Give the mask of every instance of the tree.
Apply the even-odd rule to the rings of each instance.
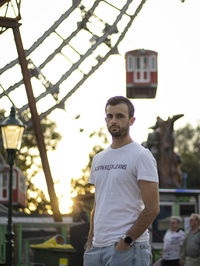
[[[49,213],[51,210],[51,206],[49,201],[47,200],[45,195],[42,190],[38,188],[33,184],[32,180],[35,175],[43,168],[40,161],[39,152],[38,152],[36,139],[32,127],[27,127],[24,132],[21,149],[16,157],[15,163],[17,165],[27,178],[27,207],[24,209],[20,208],[19,211],[23,211],[29,213]],[[61,136],[56,130],[56,126],[55,122],[51,121],[47,118],[42,120],[42,128],[47,151],[51,150],[55,150],[58,142],[61,138]],[[0,109],[0,123],[5,117],[5,110]],[[30,120],[30,113],[27,112],[22,114],[25,121]],[[7,156],[3,148],[0,152],[2,153],[4,158]],[[2,136],[0,139],[1,148],[2,146]]]
[[[181,156],[181,170],[185,173],[186,173],[188,177],[187,180],[187,187],[190,188],[200,188],[200,124],[199,122],[195,128],[191,124],[187,123],[184,127],[177,130],[176,130],[175,134],[176,138],[175,139],[175,146],[177,151]]]
[[[95,145],[92,149],[92,150],[89,154],[89,159],[88,163],[84,169],[82,169],[83,175],[81,178],[77,179],[72,179],[71,181],[72,193],[76,192],[77,196],[81,195],[85,195],[90,193],[94,193],[93,188],[94,190],[94,186],[88,184],[89,177],[93,159],[96,154],[104,150],[106,146],[108,143],[107,134],[106,136],[105,128],[100,128],[100,129],[97,133],[96,131],[92,133],[91,133],[89,137],[91,138],[96,136],[98,139],[99,144]]]
[[[183,178],[180,168],[179,158],[174,151],[174,125],[175,121],[183,116],[182,114],[178,114],[168,118],[167,120],[163,120],[162,118],[158,117],[155,125],[151,128],[155,130],[148,135],[147,142],[143,144],[151,151],[157,162],[159,178],[159,188],[177,188],[182,186],[182,182]]]

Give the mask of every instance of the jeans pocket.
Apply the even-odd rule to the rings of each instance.
[[[87,253],[93,250],[94,248],[95,247],[91,247],[90,249],[84,252],[85,253]]]
[[[123,254],[128,253],[130,250],[130,248],[125,250],[119,250],[115,248],[117,247],[114,247],[114,255],[116,253]]]
[[[140,256],[142,265],[149,265],[149,264],[151,260],[151,248],[149,244],[142,244],[140,247]]]
[[[134,256],[133,250],[134,249],[130,248],[126,250],[118,250],[114,247],[113,255],[112,256],[111,260],[109,264],[109,266],[128,266],[133,265],[131,264]]]

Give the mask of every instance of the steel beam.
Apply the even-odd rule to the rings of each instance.
[[[17,26],[21,25],[18,21],[18,19],[14,18],[1,17],[0,15],[0,27],[11,28],[13,28]]]
[[[30,74],[28,68],[28,66],[24,49],[19,29],[19,26],[15,26],[17,27],[13,27],[13,31],[16,45],[20,64],[23,77],[24,84],[26,89],[27,96],[32,117],[32,121],[35,134],[41,159],[44,172],[46,178],[47,186],[50,198],[54,219],[56,221],[62,221],[62,217],[59,210],[58,200],[54,189],[54,185],[51,173],[47,155],[43,134],[36,106],[36,104],[30,80]]]

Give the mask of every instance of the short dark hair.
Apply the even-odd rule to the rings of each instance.
[[[112,105],[113,106],[119,104],[124,103],[128,106],[129,118],[133,117],[134,115],[135,109],[132,103],[128,98],[121,96],[116,96],[112,97],[109,99],[108,100],[105,107],[105,112],[106,110],[108,105]]]

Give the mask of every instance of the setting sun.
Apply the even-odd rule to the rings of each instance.
[[[64,214],[70,214],[68,213],[72,212],[72,210],[73,202],[71,198],[64,197],[60,197],[62,198],[59,198],[59,208],[61,213]]]

